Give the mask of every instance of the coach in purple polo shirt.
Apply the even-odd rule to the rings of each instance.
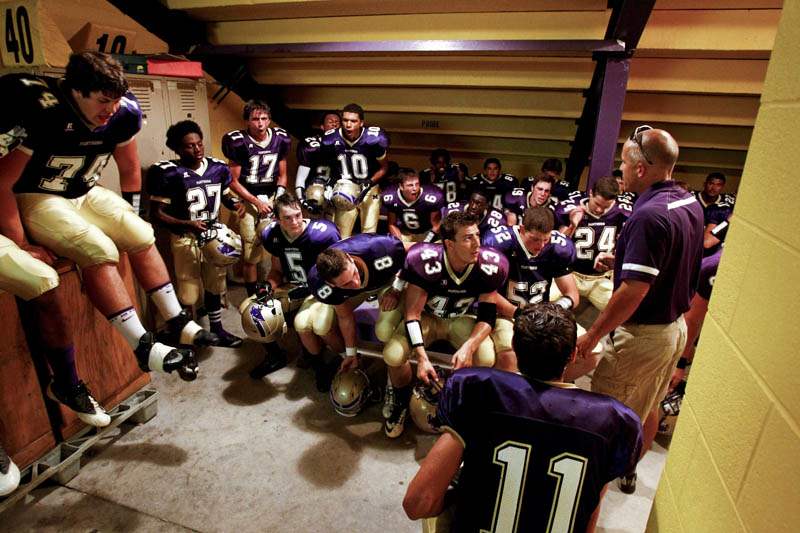
[[[703,250],[703,210],[694,196],[677,186],[671,176],[679,151],[677,143],[668,132],[640,125],[623,146],[621,169],[626,190],[639,194],[633,212],[618,238],[614,266],[614,291],[608,305],[585,335],[578,339],[577,351],[580,357],[590,357],[592,348],[606,335],[610,333],[592,381],[592,391],[610,395],[634,410],[643,421],[644,439],[643,453],[650,447],[658,426],[657,406],[667,389],[672,371],[684,349],[687,333],[683,313],[688,310],[696,288]],[[635,491],[635,472],[621,480],[620,489],[629,493]]]

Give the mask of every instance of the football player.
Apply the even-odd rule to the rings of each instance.
[[[326,131],[321,140],[321,158],[331,167],[331,180],[335,187],[342,180],[353,183],[356,197],[346,200],[348,205],[336,207],[334,220],[343,238],[351,237],[356,218],[360,214],[361,233],[376,233],[380,211],[380,198],[379,183],[386,173],[389,165],[388,157],[389,139],[388,134],[378,126],[365,127],[364,110],[358,104],[349,104],[342,109],[340,128]]]
[[[554,203],[565,200],[570,197],[571,194],[575,192],[574,188],[570,182],[562,179],[563,166],[561,160],[556,158],[548,158],[542,163],[539,176],[530,176],[525,179],[525,188],[530,189],[541,176],[549,178],[553,184],[552,189],[552,196],[555,198]]]
[[[509,262],[509,275],[502,294],[497,296],[498,313],[506,317],[516,316],[525,306],[549,301],[551,285],[554,281],[563,296],[554,301],[566,309],[571,309],[579,303],[579,294],[571,273],[571,265],[575,259],[575,246],[565,235],[553,230],[554,222],[552,211],[542,206],[528,209],[521,225],[508,227],[503,226],[493,229],[482,241],[483,246],[492,248],[502,253]],[[516,372],[516,358],[514,352],[497,350],[498,368]],[[504,318],[497,318],[497,329],[503,332],[510,332],[512,325]],[[509,346],[511,341],[502,344]]]
[[[552,179],[545,175],[541,175],[533,180],[529,179],[530,187],[526,192],[526,188],[516,188],[505,194],[503,201],[503,210],[507,225],[511,226],[515,225],[521,221],[526,210],[531,207],[544,206],[554,209],[557,202],[551,194],[553,183]]]
[[[476,175],[470,178],[467,185],[470,192],[481,191],[487,198],[490,206],[497,210],[503,210],[502,202],[506,194],[519,185],[515,177],[502,171],[500,160],[496,158],[489,158],[484,161],[483,172]]]
[[[421,186],[419,177],[414,169],[406,168],[401,168],[398,173],[399,177],[399,184],[396,189],[387,191],[383,196],[383,206],[387,212],[388,226],[390,234],[405,242],[432,242],[436,237],[441,220],[441,209],[443,205],[443,193],[433,185]]]
[[[73,260],[81,269],[84,286],[91,301],[122,335],[134,350],[141,368],[167,371],[179,370],[182,378],[190,380],[196,377],[197,367],[192,350],[180,350],[158,342],[141,324],[117,269],[119,250],[127,252],[134,274],[167,323],[168,338],[181,344],[211,344],[216,337],[195,323],[181,307],[162,259],[155,247],[152,227],[137,215],[141,185],[141,168],[134,136],[141,127],[142,114],[135,97],[130,93],[120,64],[110,56],[95,51],[71,55],[64,79],[12,73],[0,79],[0,93],[7,104],[0,114],[0,197],[0,232],[24,249],[29,246],[28,238],[60,255]],[[102,170],[113,155],[119,170],[124,200],[112,191],[96,185]]]
[[[85,384],[80,380],[75,363],[75,353],[74,338],[69,324],[67,308],[58,288],[59,274],[50,266],[55,258],[53,254],[40,246],[26,245],[27,250],[23,250],[7,238],[0,236],[0,289],[29,302],[36,320],[38,337],[43,354],[52,372],[52,380],[47,389],[48,396],[74,411],[81,421],[93,426],[104,427],[110,423],[110,417],[94,398]]]
[[[730,194],[722,194],[727,179],[724,174],[717,172],[712,172],[706,177],[703,190],[694,193],[704,212],[704,222],[705,226],[704,233],[704,256],[712,255],[720,249],[719,240],[712,238],[712,230],[730,217],[734,209],[735,197]]]
[[[638,196],[635,192],[630,191],[626,191],[623,177],[622,173],[619,169],[615,169],[612,171],[612,175],[617,182],[620,191],[619,200],[628,204],[632,206],[634,205]]]
[[[266,280],[273,293],[281,302],[284,316],[296,311],[293,323],[301,341],[304,356],[314,371],[318,387],[324,390],[328,379],[321,355],[323,347],[320,337],[337,352],[341,352],[343,344],[336,329],[327,324],[326,332],[319,336],[314,333],[314,325],[320,317],[326,316],[325,305],[315,300],[311,295],[309,287],[309,274],[320,253],[341,240],[334,224],[326,220],[311,220],[303,218],[300,200],[289,192],[276,198],[274,205],[277,218],[262,232],[261,241],[271,256],[271,268]],[[255,379],[259,379],[285,366],[288,358],[275,342],[265,344],[265,355],[263,361],[249,373]]]
[[[203,292],[203,302],[208,313],[211,331],[219,338],[213,345],[224,347],[239,347],[242,343],[242,339],[226,331],[222,324],[222,310],[221,299],[226,290],[226,267],[216,265],[203,255],[198,242],[213,226],[218,219],[220,204],[225,201],[228,208],[235,209],[230,196],[231,173],[226,163],[217,159],[205,156],[202,131],[197,123],[187,120],[171,125],[166,134],[166,145],[178,155],[178,159],[158,162],[148,170],[146,187],[151,199],[151,216],[170,230],[170,242],[177,282],[178,300],[185,306],[196,306]]]
[[[564,367],[575,356],[576,324],[570,313],[553,304],[541,304],[527,308],[517,319],[513,333],[513,346],[519,357],[520,375],[481,367],[456,371],[446,383],[440,396],[435,423],[444,430],[410,483],[403,502],[404,508],[410,519],[436,516],[446,510],[452,524],[452,531],[593,531],[599,513],[600,501],[606,484],[635,466],[642,446],[641,423],[635,413],[621,403],[607,396],[582,390],[563,381]],[[461,466],[457,486],[451,491],[447,490]]]
[[[330,167],[319,163],[321,136],[326,132],[340,127],[340,118],[338,112],[330,111],[325,113],[323,117],[322,130],[319,134],[306,137],[298,146],[296,154],[298,163],[298,167],[295,180],[295,187],[297,198],[301,200],[302,205],[312,214],[321,214],[324,207],[315,200],[307,199],[305,193],[307,185],[320,184],[327,188],[330,184]],[[311,182],[307,183],[310,175]]]
[[[252,100],[246,103],[243,109],[243,118],[246,123],[246,128],[226,133],[222,139],[222,151],[228,159],[232,176],[231,188],[243,201],[239,204],[238,213],[240,218],[239,231],[243,241],[243,260],[242,271],[248,296],[254,295],[256,288],[258,263],[264,259],[265,250],[258,240],[257,227],[261,219],[266,217],[272,210],[272,201],[286,190],[287,182],[286,158],[291,146],[291,139],[284,129],[270,126],[270,109],[264,102]]]
[[[442,214],[442,219],[452,212],[461,211],[469,214],[477,220],[479,231],[482,239],[492,228],[504,225],[504,219],[503,215],[500,211],[490,207],[487,194],[481,191],[473,191],[469,197],[469,201],[465,204],[457,202],[448,204],[441,210]]]
[[[617,182],[613,176],[605,176],[598,179],[588,193],[570,199],[558,205],[555,215],[559,231],[572,239],[575,247],[576,258],[572,266],[573,274],[579,295],[585,298],[598,310],[604,309],[613,291],[613,283],[611,279],[611,268],[602,262],[613,254],[617,237],[632,210],[630,205],[618,199],[619,193]],[[557,299],[560,293],[556,287],[551,293],[551,299]]]
[[[383,357],[389,368],[390,381],[394,391],[394,404],[390,406],[390,413],[384,423],[384,431],[389,438],[396,438],[403,432],[411,391],[412,369],[408,359],[413,352],[417,360],[417,377],[427,384],[439,378],[424,348],[436,340],[446,340],[457,349],[451,361],[455,369],[470,366],[493,366],[495,362],[495,350],[505,352],[511,349],[510,329],[506,331],[496,329],[497,311],[495,301],[508,275],[508,262],[498,251],[481,247],[478,227],[474,216],[468,213],[457,211],[446,215],[440,229],[442,244],[418,243],[409,250],[400,278],[408,283],[405,293],[405,322],[398,324],[392,336],[384,346]],[[471,308],[477,301],[477,316],[471,315]]]
[[[404,244],[395,237],[369,234],[360,234],[335,244],[320,254],[309,274],[309,284],[313,294],[318,301],[327,305],[314,319],[314,331],[319,337],[327,334],[334,321],[334,313],[344,340],[345,352],[340,371],[347,371],[358,366],[357,333],[353,310],[371,295],[382,293],[380,304],[381,312],[375,326],[376,337],[383,342],[387,341],[402,318],[398,305],[400,293],[405,286],[397,280],[396,275],[402,267],[406,252]]]
[[[449,203],[465,201],[468,196],[466,180],[463,178],[467,174],[467,170],[462,173],[458,165],[451,163],[451,157],[448,151],[442,148],[437,148],[431,152],[430,159],[431,166],[425,169],[419,173],[420,182],[423,186],[429,184],[436,185],[444,194],[445,202]]]

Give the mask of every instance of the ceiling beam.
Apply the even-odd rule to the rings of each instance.
[[[238,57],[262,57],[268,55],[290,55],[294,56],[326,54],[391,54],[444,53],[527,54],[535,55],[548,54],[572,54],[589,56],[597,52],[624,52],[625,43],[612,39],[554,39],[552,40],[406,40],[299,43],[213,45],[207,44],[198,46],[193,50],[194,54],[205,56],[220,55],[230,55]]]

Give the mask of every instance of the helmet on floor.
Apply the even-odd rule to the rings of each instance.
[[[360,369],[357,368],[346,371],[337,373],[332,382],[329,394],[330,400],[336,412],[340,415],[347,417],[352,417],[357,415],[366,403],[369,397],[370,391],[370,386],[368,376]]]
[[[419,384],[413,389],[409,404],[409,413],[412,419],[419,429],[429,433],[442,433],[441,429],[433,425],[432,420],[435,417],[439,399],[439,394],[442,388],[440,382],[432,382],[431,385]]]
[[[266,343],[276,341],[286,333],[288,329],[280,300],[276,298],[251,296],[242,302],[240,307],[242,327],[247,337],[258,342]]]
[[[216,222],[209,225],[207,229],[198,237],[198,244],[202,251],[204,259],[215,266],[222,267],[228,266],[236,263],[240,259],[242,252],[242,244],[240,236],[235,233],[222,223]]]

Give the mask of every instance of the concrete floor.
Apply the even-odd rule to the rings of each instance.
[[[128,427],[86,455],[81,473],[65,486],[40,488],[0,517],[0,531],[84,532],[89,531],[172,531],[301,532],[309,531],[420,532],[422,526],[406,518],[400,505],[407,485],[435,438],[417,431],[411,422],[402,438],[392,442],[383,436],[378,404],[350,419],[335,415],[325,395],[316,392],[310,372],[290,366],[261,381],[251,381],[246,371],[260,359],[261,347],[247,342],[241,350],[214,349],[202,358],[200,378],[187,384],[172,376],[154,375],[152,386],[160,391],[158,416],[142,426]],[[604,501],[597,531],[608,533],[643,532],[667,452],[659,445],[640,463],[638,491],[630,497],[611,487]],[[241,332],[233,307],[225,313],[226,327]],[[375,379],[381,380],[381,368],[374,366]],[[242,298],[235,290],[232,301]]]

